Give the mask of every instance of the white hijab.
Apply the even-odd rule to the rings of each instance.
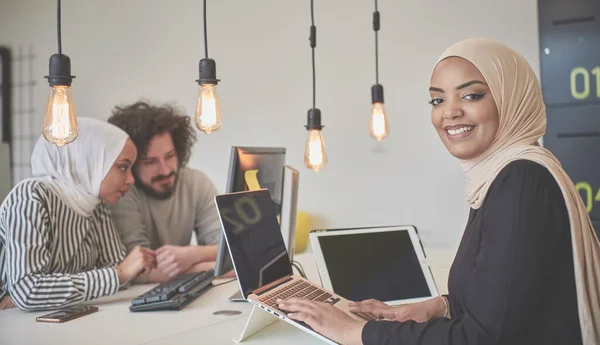
[[[100,201],[99,194],[101,184],[125,145],[128,135],[121,129],[107,122],[91,118],[78,117],[79,131],[78,137],[71,143],[60,147],[46,141],[43,136],[39,138],[32,153],[31,162],[33,179],[40,180],[55,193],[77,213],[85,217],[90,217]]]
[[[494,141],[489,149],[479,157],[462,162],[467,181],[465,196],[470,206],[475,209],[480,208],[494,179],[506,165],[515,160],[531,160],[547,168],[559,185],[569,213],[579,317],[584,345],[600,345],[600,244],[593,228],[585,206],[574,184],[551,152],[539,146],[536,141],[546,132],[546,112],[542,94],[537,78],[527,61],[520,55],[511,49],[497,42],[486,39],[470,39],[455,44],[446,50],[437,62],[452,56],[461,57],[471,62],[482,74],[488,85],[499,112],[499,127]]]

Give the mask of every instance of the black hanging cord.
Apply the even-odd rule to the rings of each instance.
[[[315,50],[317,38],[316,31],[316,27],[314,24],[314,0],[311,0],[310,3],[311,21],[310,32],[310,43],[312,58],[312,79],[313,95],[312,93],[313,101],[312,108],[308,110],[307,117],[307,125],[305,126],[309,131],[316,130],[320,131],[323,127],[321,124],[321,114],[320,110],[316,108],[316,79],[315,56]]]
[[[375,11],[373,15],[373,28],[375,32],[375,58],[376,80],[376,84],[379,84],[379,76],[378,55],[378,32],[380,28],[380,15],[378,9],[378,0],[374,0],[375,4]]]
[[[49,73],[46,77],[51,87],[60,86],[71,86],[71,82],[75,77],[71,75],[71,65],[70,58],[66,55],[62,54],[62,45],[61,22],[61,0],[57,0],[57,43],[58,53],[51,55],[49,62]]]
[[[311,17],[310,40],[310,44],[312,51],[312,68],[313,90],[313,109],[316,108],[316,81],[315,58],[316,36],[316,27],[314,24],[314,0],[311,0]]]
[[[291,263],[294,268],[296,268],[296,269],[302,277],[306,279],[307,278],[303,268],[301,264],[300,263],[296,261],[292,261]]]
[[[300,262],[293,260],[293,262],[299,266],[303,274],[305,275],[305,273],[304,268]]]
[[[207,17],[206,0],[204,0],[203,3],[203,7],[204,33],[204,42],[205,54],[205,58],[208,58],[208,53],[207,34]]]
[[[62,54],[62,49],[61,30],[61,0],[57,0],[57,36],[58,50],[58,54]]]

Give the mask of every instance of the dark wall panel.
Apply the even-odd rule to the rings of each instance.
[[[600,0],[538,0],[541,71],[541,83],[548,114],[548,128],[543,145],[555,154],[576,185],[587,207],[597,232],[600,230],[600,23]]]

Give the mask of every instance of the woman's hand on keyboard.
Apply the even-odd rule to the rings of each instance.
[[[435,298],[421,302],[398,306],[390,306],[380,301],[373,299],[366,300],[361,302],[350,302],[349,306],[351,312],[360,313],[369,313],[375,315],[380,320],[397,321],[401,322],[409,320],[413,320],[417,322],[426,322],[436,317],[443,316],[445,308],[443,301],[437,298]]]
[[[128,282],[132,280],[142,273],[147,272],[155,268],[156,268],[156,259],[153,251],[149,249],[137,246],[129,253],[122,263],[115,267],[117,271],[120,284]]]
[[[332,340],[340,344],[349,345],[362,345],[362,330],[366,322],[353,319],[343,311],[329,303],[318,302],[298,297],[293,297],[286,300],[277,300],[279,309],[288,312],[286,316],[291,319],[303,322],[319,333]]]

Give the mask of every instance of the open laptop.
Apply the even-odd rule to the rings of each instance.
[[[278,298],[284,299],[296,296],[331,304],[345,312],[353,318],[361,320],[373,319],[370,315],[360,315],[349,312],[348,300],[329,291],[323,289],[319,286],[293,273],[292,266],[290,262],[268,190],[263,190],[232,193],[215,196],[215,202],[243,297],[249,302],[285,321],[331,344],[336,343],[315,331],[306,324],[287,318],[285,311],[279,310],[276,302]]]
[[[295,248],[296,220],[299,177],[299,171],[285,164],[284,166],[281,204],[280,223],[280,229],[290,260],[292,262]],[[220,237],[217,251],[217,255],[215,269],[215,277],[220,276],[234,269],[233,268],[228,247],[224,235]],[[246,302],[246,300],[242,295],[240,290],[229,298],[230,301],[239,302]],[[261,189],[258,181],[254,177],[254,181],[250,180],[245,180],[249,186],[253,186],[248,190],[257,190]]]
[[[310,240],[321,281],[323,287],[350,300],[360,301],[370,299],[376,299],[391,305],[398,305],[419,302],[438,296],[439,294],[416,229],[413,225],[391,226],[317,230],[310,231]]]

